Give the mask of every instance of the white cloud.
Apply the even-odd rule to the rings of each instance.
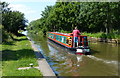
[[[58,0],[4,0],[2,1],[11,2],[56,2]]]
[[[30,14],[38,12],[30,8],[29,7],[22,4],[10,4],[9,6],[11,9],[16,11],[16,10],[24,13],[25,14]]]
[[[40,16],[41,12],[41,10],[42,12],[47,5],[52,5],[56,2],[44,2],[46,3],[42,2],[42,1],[43,0],[39,0],[37,1],[41,1],[41,2],[32,3],[36,1],[38,0],[31,0],[30,1],[26,0],[6,0],[4,1],[10,3],[8,7],[12,8],[10,9],[15,11],[19,11],[23,13],[24,13],[26,20],[27,18],[29,22],[33,20],[35,20],[41,18],[41,14]],[[33,2],[29,2],[32,1],[33,1]]]
[[[28,6],[21,4],[11,4],[8,6],[12,9],[10,10],[19,11],[25,14],[25,18],[28,19],[29,22],[36,19],[41,18],[38,16],[36,17],[35,15],[40,12],[37,12],[37,11],[33,9]]]

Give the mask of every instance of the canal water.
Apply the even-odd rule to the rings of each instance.
[[[91,55],[75,55],[74,52],[71,51],[53,42],[49,40],[45,37],[41,37],[36,35],[30,35],[29,37],[31,38],[45,57],[53,70],[58,76],[118,76],[118,52],[120,49],[120,45],[116,44],[106,43],[98,42],[94,43],[90,42],[89,44],[91,49]]]

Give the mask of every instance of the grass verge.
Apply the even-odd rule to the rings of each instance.
[[[120,35],[118,34],[112,33],[106,34],[102,32],[94,33],[87,33],[85,32],[81,35],[85,35],[91,37],[102,38],[115,39],[120,39]]]
[[[37,61],[35,57],[35,55],[33,49],[32,50],[31,45],[27,38],[24,36],[20,37],[17,37],[15,41],[10,42],[6,43],[2,43],[4,44],[0,45],[0,48],[2,45],[2,76],[42,76],[41,72],[37,69],[33,68],[24,70],[18,70],[18,68],[25,67],[29,67],[29,64],[32,63],[35,65],[33,66],[38,66]]]

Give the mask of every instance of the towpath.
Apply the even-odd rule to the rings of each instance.
[[[48,63],[47,62],[43,55],[41,53],[38,49],[39,48],[36,48],[34,43],[28,38],[35,53],[39,66],[39,70],[42,72],[43,76],[52,76],[56,78],[57,78],[55,74]]]

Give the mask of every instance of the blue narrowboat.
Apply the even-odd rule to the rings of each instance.
[[[81,54],[79,55],[86,54],[90,54],[90,49],[88,43],[87,36],[81,35],[79,35],[78,40],[78,47],[73,47],[74,41],[73,42],[73,37],[72,33],[66,33],[52,32],[48,32],[48,39],[53,41],[63,46],[72,50],[75,50],[76,52],[76,54]]]

